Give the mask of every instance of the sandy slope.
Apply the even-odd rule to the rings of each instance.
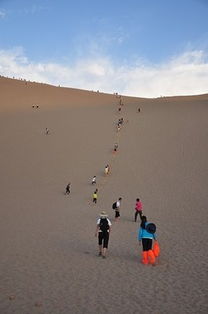
[[[121,115],[117,112],[118,98],[113,95],[54,87],[46,85],[0,78],[0,165],[1,173],[0,222],[1,250],[0,269],[0,314],[51,313],[156,313],[208,313],[207,264],[208,257],[207,246],[207,210],[208,196],[207,192],[208,112],[208,95],[188,97],[173,97],[150,100],[137,98],[123,97],[124,104]],[[158,237],[163,251],[156,267],[141,265],[139,257],[141,250],[137,242],[137,224],[133,222],[134,204],[138,196],[143,201],[145,214],[158,225]],[[113,222],[113,211],[110,206],[119,196],[123,197],[121,221],[113,226],[109,247],[109,255],[105,261],[97,256],[97,241],[94,235],[96,220],[100,211],[106,210]],[[97,205],[92,205],[91,199],[93,188],[90,183],[93,174],[97,176],[99,196]],[[120,132],[116,133],[115,123],[122,115],[126,121]],[[110,163],[112,170],[110,177],[105,178],[102,172],[106,163]],[[64,195],[64,189],[68,181],[72,181],[72,192],[69,197]],[[117,140],[119,144],[119,151],[116,155],[112,154],[112,147]],[[50,134],[45,136],[45,127],[50,129]],[[41,108],[33,109],[32,104],[38,104]],[[142,113],[137,113],[138,105],[142,108]]]

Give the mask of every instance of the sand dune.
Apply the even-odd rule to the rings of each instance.
[[[208,181],[207,175],[208,163],[208,95],[146,99],[122,96],[122,113],[118,113],[119,98],[115,95],[57,87],[36,83],[14,80],[0,77],[0,157],[1,181],[0,213],[1,217],[0,234],[1,238],[0,281],[0,314],[51,313],[58,314],[65,313],[155,313],[208,313],[207,263],[208,259],[207,242],[208,231],[207,227]],[[134,206],[136,197],[140,197],[144,205],[144,212],[150,220],[156,222],[161,253],[156,267],[145,266],[140,263],[141,248],[137,244],[137,232],[138,224],[133,222]],[[97,218],[101,210],[106,210],[113,223],[107,260],[100,259],[97,255],[97,240],[94,236]],[[120,195],[123,199],[120,222],[115,224],[113,211],[111,205]],[[93,175],[97,175],[98,201],[97,205],[92,204],[93,188],[91,182]],[[116,123],[119,117],[124,117],[124,125],[120,132],[116,132]],[[113,170],[108,178],[104,176],[104,167],[108,162]],[[70,196],[64,195],[65,186],[70,181],[72,185]],[[115,142],[119,144],[118,154],[111,153]],[[46,126],[50,131],[49,135],[44,134]],[[142,113],[136,112],[139,106]]]

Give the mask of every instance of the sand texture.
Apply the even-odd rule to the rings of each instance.
[[[120,314],[153,313],[189,314],[208,313],[208,204],[208,95],[149,99],[122,97],[123,104],[121,113],[118,112],[119,98],[115,95],[56,87],[0,77],[0,253],[0,314],[66,314],[71,313],[100,314],[105,313]],[[141,197],[148,220],[156,223],[158,238],[161,248],[161,254],[155,267],[142,265],[140,261],[141,249],[138,244],[137,237],[138,224],[133,221],[135,199]],[[102,210],[106,210],[113,224],[107,259],[98,258],[97,240],[94,235],[97,217]],[[123,199],[121,209],[121,220],[115,224],[112,204],[120,195]],[[92,202],[93,187],[90,180],[97,175],[98,202],[95,206]],[[115,129],[118,118],[124,117],[124,124],[119,132]],[[104,177],[104,166],[109,163],[112,171],[108,177]],[[71,181],[71,195],[65,195],[65,185]],[[115,142],[119,143],[119,151],[114,155],[113,148]],[[44,134],[47,127],[50,134]],[[139,106],[142,112],[137,112]]]

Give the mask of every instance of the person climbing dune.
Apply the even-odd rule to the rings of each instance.
[[[97,204],[98,194],[98,189],[96,189],[93,194],[93,203]]]
[[[142,241],[143,252],[142,253],[142,263],[146,265],[148,264],[155,265],[155,261],[156,261],[154,253],[152,249],[153,240],[157,241],[156,240],[156,235],[155,230],[156,232],[156,228],[155,224],[147,222],[147,220],[146,216],[142,216],[141,221],[141,223],[140,227],[138,231],[138,236],[139,244],[140,246]]]
[[[115,143],[114,146],[114,152],[117,152],[118,148],[118,143]]]
[[[66,187],[65,192],[66,195],[70,194],[71,190],[71,183],[68,183]]]
[[[106,165],[104,170],[105,174],[105,175],[109,175],[110,169],[109,165]]]
[[[137,220],[138,213],[140,216],[140,220],[142,217],[142,210],[143,206],[142,203],[139,198],[136,199],[135,212],[135,223]]]
[[[115,211],[115,222],[117,222],[120,218],[120,210],[122,198],[120,196],[119,199],[114,203],[113,203],[112,207]]]
[[[95,235],[96,238],[98,235],[98,241],[99,251],[98,255],[104,257],[102,258],[106,258],[106,252],[108,247],[109,237],[111,229],[111,222],[108,217],[108,216],[105,211],[102,211],[100,215],[100,217],[97,221]]]

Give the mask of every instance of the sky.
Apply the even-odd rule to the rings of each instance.
[[[208,0],[107,0],[103,1],[87,0],[0,0],[0,75],[63,86],[112,93],[117,92],[121,94],[142,97],[154,97],[178,95],[191,95],[208,93]]]

